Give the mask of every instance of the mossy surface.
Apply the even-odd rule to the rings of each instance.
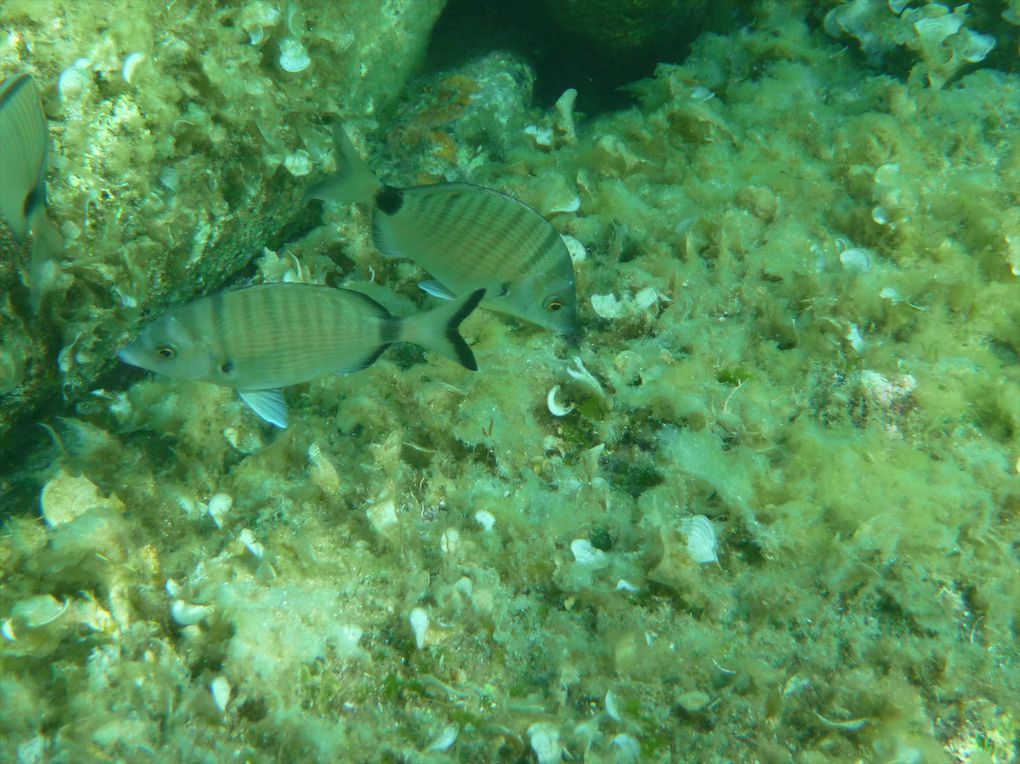
[[[368,370],[289,389],[290,429],[271,432],[227,389],[146,377],[82,400],[74,415],[50,422],[53,445],[34,455],[40,502],[8,503],[0,540],[0,757],[12,760],[346,761],[831,762],[1014,762],[1020,754],[1020,213],[1020,74],[975,65],[937,87],[922,76],[888,74],[815,26],[807,5],[763,2],[739,34],[701,36],[690,57],[633,86],[634,108],[598,117],[530,110],[528,77],[488,77],[506,58],[414,83],[384,124],[352,118],[351,134],[385,180],[402,186],[441,177],[490,185],[529,201],[573,240],[584,334],[577,344],[490,313],[476,313],[462,326],[482,369],[477,375],[420,352],[393,348]],[[366,211],[347,206],[310,211],[310,232],[289,242],[269,240],[250,270],[260,279],[383,283],[394,311],[424,307],[414,264],[382,258],[372,247]],[[718,563],[696,563],[684,521],[702,515],[717,535]],[[555,417],[546,400],[553,385],[569,414]],[[314,126],[305,140],[326,144],[326,127]],[[329,170],[325,148],[312,175]]]

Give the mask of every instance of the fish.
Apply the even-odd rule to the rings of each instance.
[[[418,285],[431,295],[449,299],[482,288],[487,292],[481,307],[507,314],[566,335],[577,333],[576,280],[569,252],[560,234],[538,211],[514,197],[483,186],[458,182],[399,188],[381,183],[338,125],[333,132],[337,172],[308,186],[305,198],[371,205],[373,242],[384,256],[410,258],[434,277]]]
[[[295,283],[270,283],[216,293],[172,309],[143,328],[138,336],[118,353],[121,361],[171,378],[202,381],[236,389],[244,402],[262,419],[280,428],[287,428],[287,409],[281,389],[329,374],[346,374],[369,367],[392,343],[407,342],[418,344],[475,372],[478,368],[474,354],[459,332],[459,326],[483,300],[484,290],[478,289],[464,298],[406,318],[396,317],[370,296],[350,289]]]
[[[29,282],[33,310],[38,314],[45,288],[54,278],[53,263],[64,250],[63,237],[48,217],[45,176],[48,147],[48,127],[33,78],[28,74],[18,74],[0,81],[0,215],[6,220],[17,243],[22,245],[31,233],[32,240]]]

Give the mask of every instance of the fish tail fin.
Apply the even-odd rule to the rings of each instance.
[[[305,193],[305,199],[319,199],[338,202],[368,203],[372,201],[381,184],[372,172],[368,164],[355,148],[341,126],[336,126],[333,131],[336,172],[310,185]]]
[[[32,232],[31,259],[29,277],[30,296],[33,313],[39,314],[44,293],[51,288],[59,274],[57,260],[64,248],[64,241],[62,235],[46,215],[43,208],[34,217],[32,223]]]
[[[485,289],[479,289],[464,298],[402,320],[401,340],[418,344],[473,371],[477,371],[477,364],[473,352],[459,332],[459,326],[475,309],[484,297]]]

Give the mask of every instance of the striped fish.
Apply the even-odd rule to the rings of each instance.
[[[51,264],[63,251],[63,237],[46,216],[45,172],[48,141],[48,127],[34,82],[30,75],[22,74],[6,78],[0,84],[0,214],[8,222],[16,242],[21,243],[32,233],[30,282],[33,309],[38,311],[46,282],[52,279]]]
[[[280,388],[330,374],[347,374],[370,366],[390,344],[403,341],[418,344],[473,370],[478,370],[474,355],[457,328],[485,297],[481,289],[458,301],[408,318],[394,317],[375,300],[357,291],[296,283],[273,283],[218,293],[174,309],[146,326],[137,339],[121,350],[119,356],[124,362],[174,378],[205,381],[237,389],[242,399],[263,419],[281,428],[287,426],[287,411]]]
[[[488,188],[465,183],[446,183],[401,189],[380,183],[339,126],[334,131],[337,172],[309,187],[307,198],[372,204],[373,242],[385,256],[411,258],[435,278],[419,286],[438,297],[462,296],[480,288],[487,290],[483,307],[508,314],[569,335],[577,330],[575,277],[569,252],[555,228],[533,208],[510,196]]]

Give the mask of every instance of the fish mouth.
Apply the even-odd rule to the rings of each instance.
[[[120,360],[130,365],[139,366],[136,354],[132,352],[132,348],[130,345],[123,348],[117,354]]]

